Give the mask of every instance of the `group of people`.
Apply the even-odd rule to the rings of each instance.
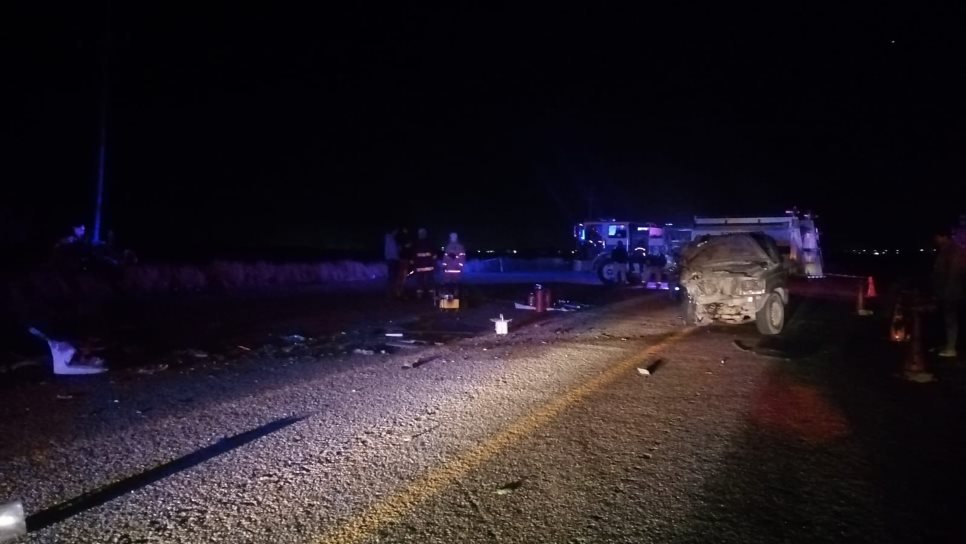
[[[82,223],[72,225],[67,235],[58,240],[54,246],[50,262],[56,267],[62,270],[76,272],[114,270],[126,265],[136,264],[137,258],[132,251],[116,248],[114,231],[108,231],[106,239],[95,241],[91,239],[87,232],[86,225]]]
[[[387,266],[388,292],[389,298],[400,299],[406,298],[406,280],[411,275],[415,276],[417,299],[436,294],[436,281],[437,265],[441,263],[443,286],[458,297],[459,286],[466,260],[465,249],[455,232],[450,233],[447,244],[439,251],[430,239],[426,228],[417,228],[415,238],[408,227],[397,227],[386,233],[384,243],[384,256]]]
[[[644,258],[642,262],[638,261],[639,269],[634,272],[640,272],[642,281],[647,282],[661,282],[666,280],[666,275],[667,257],[661,252],[648,253]],[[611,252],[610,257],[615,266],[616,283],[621,284],[625,284],[629,283],[628,275],[630,270],[630,265],[631,257],[623,241],[618,241],[616,246]]]

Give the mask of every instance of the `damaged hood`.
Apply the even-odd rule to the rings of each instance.
[[[720,272],[752,276],[778,264],[753,237],[746,235],[725,235],[712,238],[689,249],[684,256],[683,268],[693,271]]]

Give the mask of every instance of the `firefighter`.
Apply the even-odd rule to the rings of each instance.
[[[452,292],[454,296],[459,297],[459,286],[466,260],[466,255],[464,246],[459,242],[457,233],[454,232],[449,234],[449,242],[444,250],[443,261],[443,278],[444,284],[448,286]]]
[[[628,253],[623,241],[618,241],[616,246],[611,252],[611,258],[615,266],[616,282],[622,285],[628,283],[628,264],[629,258]]]
[[[414,247],[414,243],[409,228],[403,226],[399,231],[397,237],[397,242],[399,253],[399,267],[397,273],[395,290],[397,298],[402,299],[406,299],[405,290],[405,283],[411,271],[415,256]]]
[[[417,279],[417,298],[422,299],[425,294],[431,293],[434,288],[434,276],[436,261],[436,257],[431,243],[428,238],[428,233],[426,228],[419,228],[417,232],[417,239],[414,246],[414,268]]]
[[[398,238],[399,236],[399,228],[394,228],[384,235],[384,256],[387,268],[387,293],[390,298],[399,298],[401,294],[399,287],[400,267]]]

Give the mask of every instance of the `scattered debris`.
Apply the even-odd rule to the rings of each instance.
[[[521,479],[508,483],[496,489],[495,493],[499,495],[506,495],[510,494],[514,492],[522,486],[526,479],[527,478],[521,478]]]
[[[579,311],[591,308],[591,305],[577,303],[570,301],[562,299],[558,299],[554,304],[553,309],[564,311]]]
[[[296,344],[305,343],[307,339],[303,336],[298,334],[291,334],[285,336],[279,337],[283,340],[291,344]]]
[[[637,369],[638,373],[644,376],[650,376],[650,372],[647,368],[638,367]]]
[[[143,375],[151,375],[156,373],[161,372],[167,369],[169,365],[164,363],[160,363],[149,367],[145,367],[139,368],[136,372]]]
[[[354,355],[355,354],[362,355],[374,355],[375,351],[373,350],[361,348],[357,348],[353,350]]]
[[[720,359],[720,364],[724,365],[729,359],[729,358],[725,356]]]
[[[388,337],[393,337],[400,338],[404,336],[404,334],[402,333],[385,333],[385,336]]]
[[[54,373],[58,375],[71,375],[98,374],[108,371],[103,365],[103,360],[97,357],[75,357],[77,350],[71,343],[52,339],[36,328],[31,327],[27,330],[33,335],[47,342],[51,352]]]
[[[42,361],[35,359],[26,358],[24,359],[8,365],[0,366],[0,372],[14,371],[23,368],[31,366],[42,366]]]
[[[253,351],[252,349],[246,346],[240,344],[235,346],[237,347],[237,348],[247,352],[249,352]]]
[[[647,376],[654,374],[664,363],[664,359],[658,358],[653,361],[644,369],[647,373],[640,373]]]
[[[388,347],[406,349],[417,349],[421,346],[414,342],[410,342],[400,341],[398,342],[387,342],[385,345]]]
[[[204,351],[195,349],[188,349],[185,353],[197,359],[205,359],[209,357],[208,353]]]
[[[431,420],[434,424],[432,426],[418,432],[406,438],[405,440],[408,441],[433,431],[442,425],[439,421]]]
[[[753,348],[752,347],[747,345],[740,340],[736,339],[731,343],[735,346],[735,347],[742,351],[748,352],[753,350]]]
[[[70,400],[74,398],[74,395],[70,394],[60,394],[56,395],[56,400]]]
[[[432,356],[427,356],[417,359],[416,361],[404,363],[403,368],[405,369],[416,368],[441,357],[438,355],[430,355]]]

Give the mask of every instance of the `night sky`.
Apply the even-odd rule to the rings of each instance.
[[[115,230],[120,244],[147,252],[181,246],[218,252],[227,248],[380,248],[382,231],[393,221],[427,226],[440,236],[455,228],[471,248],[569,247],[572,222],[593,215],[680,222],[695,214],[779,214],[793,205],[819,213],[828,243],[900,245],[926,238],[917,228],[966,212],[966,3],[852,3],[821,9],[812,2],[776,2],[744,11],[731,3],[683,3],[680,10],[643,3],[627,9],[549,5],[540,9],[479,3],[474,7],[305,7],[175,4],[77,2],[58,7],[2,8],[4,168],[0,209],[5,244],[50,244],[74,221],[91,221],[94,195],[103,59],[109,68],[108,162],[105,227]]]

